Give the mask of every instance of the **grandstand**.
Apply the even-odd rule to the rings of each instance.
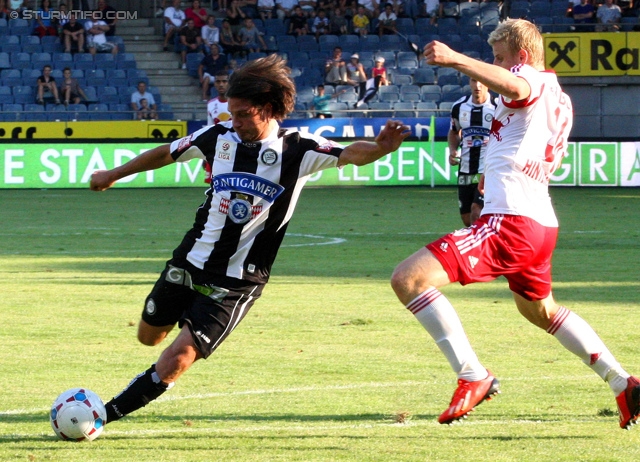
[[[118,44],[120,53],[114,58],[110,55],[67,54],[56,37],[39,38],[30,34],[32,25],[22,20],[0,21],[0,101],[3,120],[130,120],[129,100],[139,80],[145,81],[159,106],[160,119],[201,120],[205,119],[205,105],[201,102],[196,72],[203,54],[188,54],[186,70],[179,69],[178,54],[162,51],[162,18],[140,19],[119,22],[116,37],[109,38]],[[377,56],[383,56],[391,84],[366,104],[354,110],[355,89],[340,96],[331,106],[336,116],[367,117],[447,115],[452,103],[469,90],[467,77],[451,69],[427,65],[421,57],[412,51],[409,40],[421,48],[431,40],[440,40],[458,51],[480,60],[491,61],[493,57],[486,38],[499,22],[500,14],[498,1],[462,2],[444,2],[445,16],[432,25],[428,18],[399,18],[398,29],[408,40],[397,35],[360,37],[350,34],[339,36],[335,35],[295,37],[286,35],[288,24],[278,19],[254,20],[269,46],[269,53],[278,53],[288,58],[298,90],[294,118],[312,118],[311,104],[316,86],[323,82],[324,65],[336,45],[342,47],[344,59],[357,52],[368,74]],[[623,105],[609,105],[598,102],[610,100],[608,94],[618,96],[639,83],[631,76],[606,80],[583,77],[562,83],[575,102],[577,120],[588,122],[577,126],[599,127],[599,132],[617,125],[609,122],[607,111],[622,110],[624,118],[638,116],[632,99],[625,99]],[[62,68],[69,66],[89,97],[83,108],[49,105],[39,108],[33,108],[35,81],[45,63],[53,64],[53,76],[60,80]],[[510,17],[524,17],[536,23],[542,32],[569,32],[573,27],[564,15],[567,0],[514,0]],[[629,32],[636,23],[624,18],[621,30]],[[224,15],[221,11],[215,11],[219,27]],[[264,53],[253,53],[248,59],[264,56]],[[376,20],[372,20],[371,30],[376,31]],[[327,86],[327,95],[335,89]]]

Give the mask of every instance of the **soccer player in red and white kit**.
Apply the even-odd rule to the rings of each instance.
[[[437,418],[440,423],[449,424],[467,415],[474,407],[499,391],[499,382],[480,362],[469,342],[456,311],[448,300],[438,289],[451,282],[467,283],[489,281],[501,275],[507,279],[519,312],[533,324],[545,330],[607,382],[615,395],[620,415],[620,428],[628,428],[640,415],[640,381],[624,370],[587,322],[567,308],[556,303],[551,292],[551,260],[557,237],[558,223],[548,193],[549,176],[559,165],[565,153],[573,116],[571,102],[559,85],[555,74],[544,70],[543,40],[535,25],[525,20],[506,20],[490,34],[488,41],[493,50],[495,64],[483,63],[454,51],[444,44],[434,41],[426,45],[424,53],[428,64],[454,68],[485,85],[500,95],[491,129],[480,188],[484,187],[485,205],[480,218],[471,226],[447,235],[425,246],[398,265],[390,282],[399,299],[415,316],[433,338],[458,376],[458,385],[449,407]]]
[[[207,125],[211,125],[231,120],[231,115],[228,109],[228,101],[226,98],[226,92],[228,87],[229,75],[227,71],[221,70],[215,76],[214,85],[219,95],[211,99],[207,103]],[[209,163],[204,160],[205,179],[205,183],[211,183],[211,167]]]

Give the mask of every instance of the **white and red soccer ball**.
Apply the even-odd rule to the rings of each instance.
[[[75,441],[91,441],[95,439],[102,433],[106,420],[106,409],[102,401],[97,394],[85,388],[73,388],[62,393],[53,403],[50,414],[50,423],[57,436],[64,440]]]

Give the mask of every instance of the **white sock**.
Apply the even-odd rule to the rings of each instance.
[[[449,362],[452,368],[459,378],[469,381],[481,380],[487,377],[488,372],[480,363],[468,340],[456,311],[446,297],[441,294],[437,289],[433,288],[425,291],[407,305],[407,309],[413,313],[417,319],[432,337]]]
[[[568,350],[576,355],[602,378],[607,382],[616,396],[626,389],[629,375],[619,364],[590,325],[576,314],[564,307],[560,307],[547,331],[552,335]]]

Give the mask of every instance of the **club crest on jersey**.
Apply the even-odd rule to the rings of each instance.
[[[237,192],[259,197],[271,203],[284,191],[284,187],[254,174],[241,172],[234,172],[230,173],[219,174],[212,177],[211,182],[216,193],[226,191]]]
[[[261,162],[267,165],[272,165],[276,163],[278,159],[278,155],[276,151],[272,149],[267,149],[262,152],[261,157]]]

